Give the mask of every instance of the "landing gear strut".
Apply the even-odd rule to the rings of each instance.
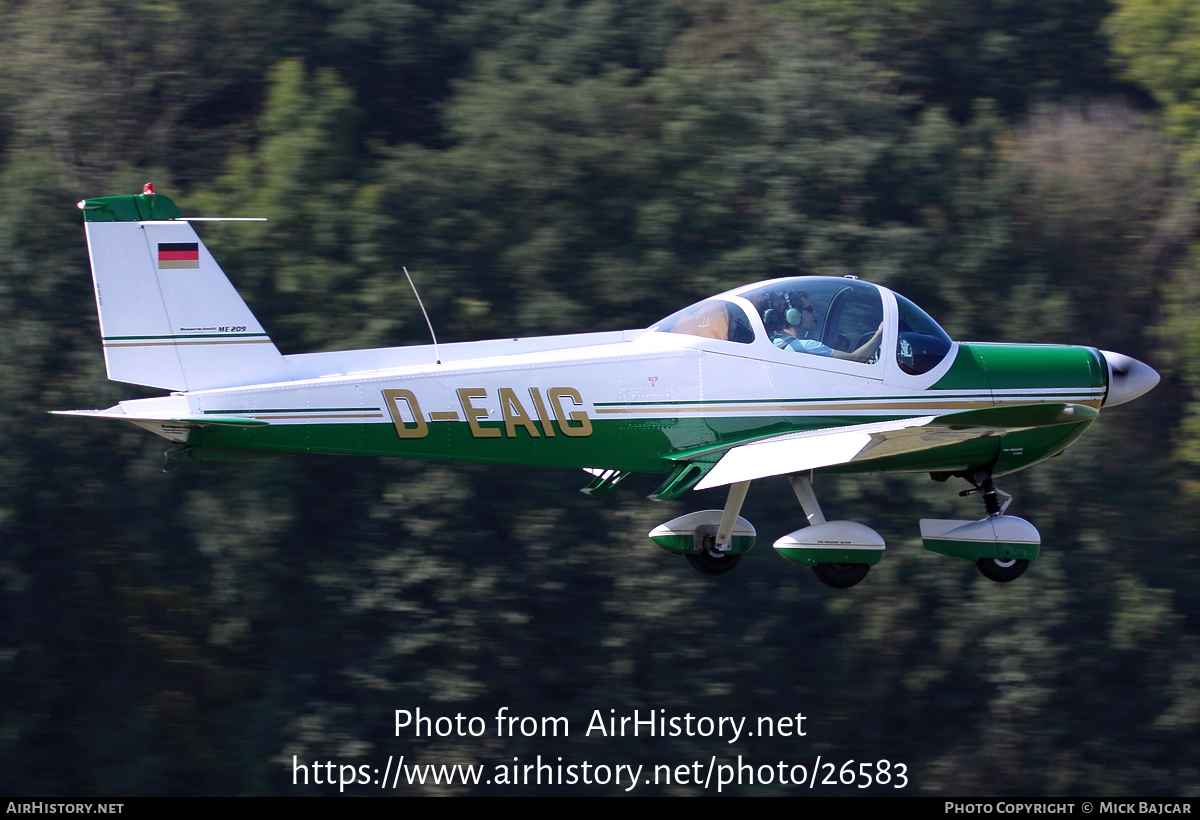
[[[959,493],[960,497],[966,497],[977,494],[982,495],[987,515],[991,517],[1003,514],[1012,500],[1012,496],[995,487],[989,471],[981,479],[975,476],[967,476],[967,479],[975,486]],[[1004,496],[1004,501],[1002,505],[998,496]]]
[[[731,484],[720,522],[714,534],[710,528],[698,527],[696,531],[697,540],[702,540],[703,551],[688,553],[685,556],[689,564],[700,573],[710,576],[722,575],[730,571],[737,565],[741,558],[741,554],[730,554],[734,528],[750,486],[750,481]]]

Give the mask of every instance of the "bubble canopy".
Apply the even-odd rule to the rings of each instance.
[[[747,345],[770,345],[778,350],[815,355],[873,365],[888,351],[893,351],[900,370],[909,375],[922,375],[940,364],[953,345],[951,339],[937,323],[910,300],[878,286],[852,278],[822,277],[793,277],[745,286],[690,306],[667,317],[651,327],[653,331],[689,335]],[[884,338],[885,316],[893,303],[883,295],[894,296],[897,313],[896,330],[892,338]],[[758,321],[753,320],[747,307],[752,307]]]

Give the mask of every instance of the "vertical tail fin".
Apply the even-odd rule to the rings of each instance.
[[[168,198],[148,192],[142,195],[90,199],[78,203],[83,211],[108,375],[111,380],[184,391],[286,380],[284,359],[187,221],[177,221],[180,211]]]

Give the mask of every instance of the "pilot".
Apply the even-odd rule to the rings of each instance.
[[[807,292],[798,292],[790,295],[785,304],[768,310],[764,315],[764,322],[772,334],[773,344],[782,349],[859,362],[867,362],[876,354],[882,340],[883,326],[882,320],[877,330],[867,341],[854,351],[848,352],[833,349],[818,340],[805,338],[808,332],[817,329],[818,319],[815,308]]]

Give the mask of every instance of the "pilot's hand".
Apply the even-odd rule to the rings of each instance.
[[[860,362],[867,362],[872,361],[881,344],[883,329],[883,322],[881,321],[874,335],[856,350],[848,353],[836,352],[832,355],[836,358],[847,359]]]

